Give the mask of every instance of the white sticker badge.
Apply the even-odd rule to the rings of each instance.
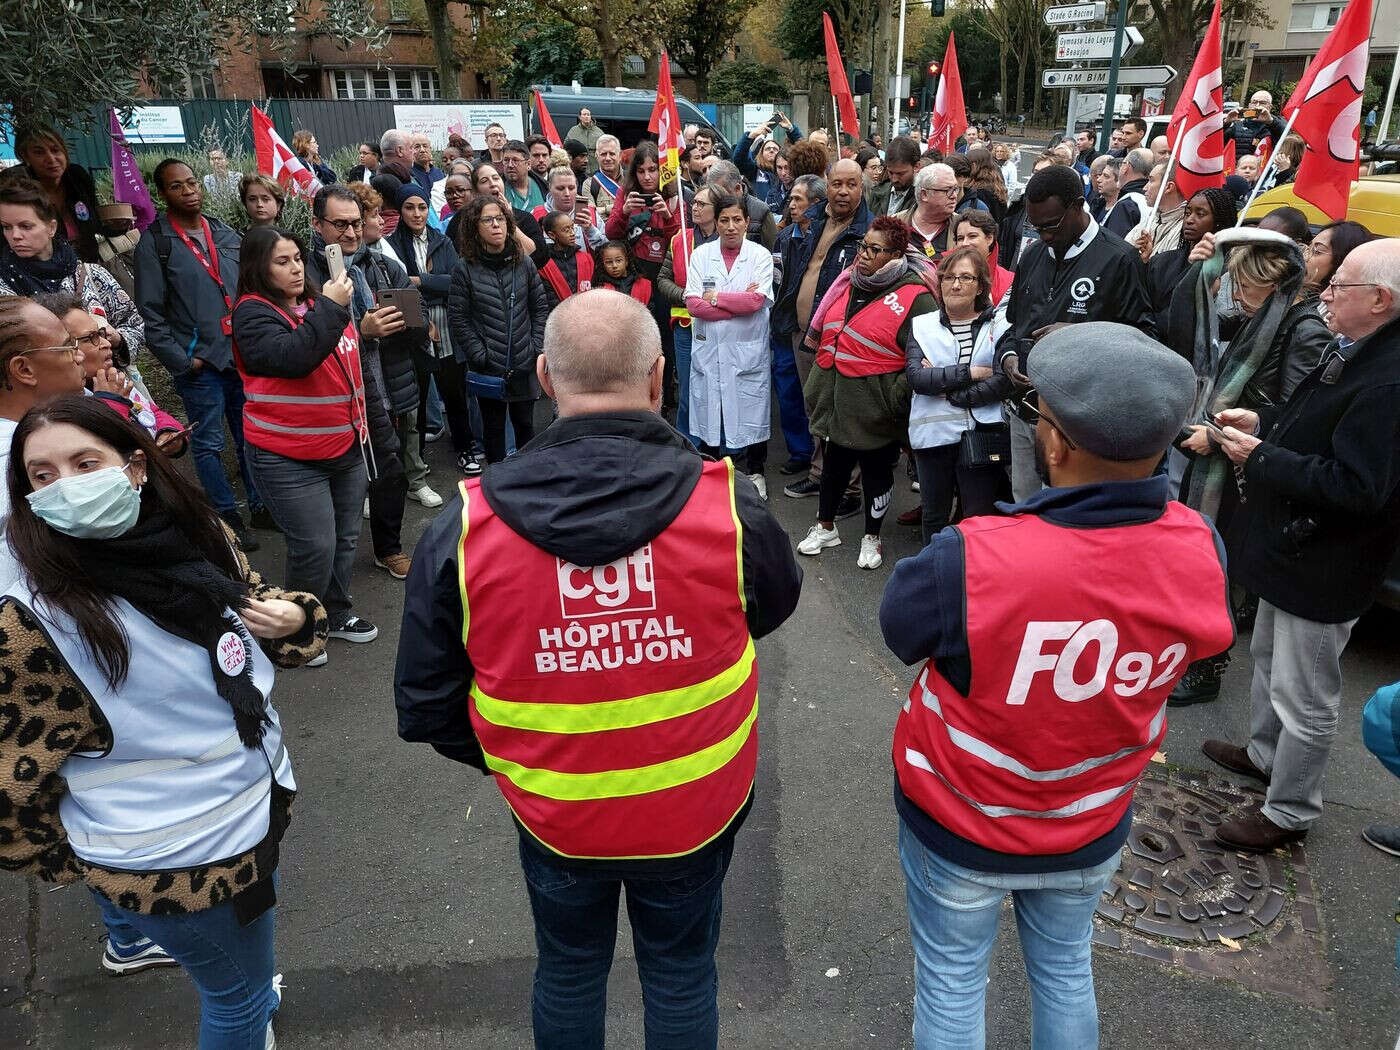
[[[217,652],[217,658],[220,668],[226,675],[233,677],[240,676],[247,665],[248,659],[247,652],[242,639],[234,632],[230,631],[223,634],[218,641]]]

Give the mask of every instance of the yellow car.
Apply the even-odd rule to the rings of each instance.
[[[1352,185],[1346,218],[1360,223],[1373,233],[1385,237],[1400,237],[1400,174],[1383,174],[1363,177]],[[1330,223],[1331,219],[1311,204],[1297,197],[1290,183],[1259,194],[1246,214],[1246,221],[1256,222],[1277,207],[1290,206],[1300,209],[1315,229]]]

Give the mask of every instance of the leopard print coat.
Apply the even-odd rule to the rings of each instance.
[[[59,803],[67,788],[58,770],[73,751],[105,751],[113,743],[105,716],[80,680],[71,672],[41,622],[20,602],[7,598],[0,602],[0,869],[33,874],[44,880],[65,883],[81,880],[126,910],[152,914],[186,913],[211,908],[270,877],[277,866],[280,839],[288,823],[293,793],[274,785],[269,833],[252,850],[213,864],[174,871],[116,871],[85,863],[73,854],[60,820]],[[266,585],[239,550],[239,562],[254,598],[290,600],[307,611],[307,625],[294,636],[261,644],[274,665],[285,668],[303,665],[323,651],[329,629],[326,611],[314,596]]]

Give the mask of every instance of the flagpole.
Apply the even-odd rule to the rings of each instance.
[[[1302,108],[1300,104],[1288,118],[1283,132],[1280,136],[1278,143],[1274,143],[1267,163],[1256,182],[1244,206],[1239,212],[1236,227],[1242,227],[1250,207],[1259,194],[1269,175],[1273,172],[1278,152],[1278,147],[1290,132]]]
[[[1397,86],[1400,82],[1400,47],[1397,47],[1397,52],[1393,65],[1385,101],[1383,113],[1377,132],[1376,144],[1384,141],[1389,131],[1390,123],[1397,91]]]
[[[895,86],[899,87],[902,83],[902,77],[906,23],[906,0],[900,0],[896,65],[894,73]],[[889,136],[891,142],[899,133],[898,128],[901,105],[891,105],[892,112]],[[1394,82],[1392,78],[1392,96],[1394,92]],[[1400,68],[1400,61],[1397,61],[1397,68]]]
[[[1156,220],[1168,175],[1172,174],[1178,157],[1180,148],[1185,136],[1182,129],[1178,127],[1178,132],[1167,162],[1155,197],[1143,222],[1143,228],[1145,232],[1150,232]]]

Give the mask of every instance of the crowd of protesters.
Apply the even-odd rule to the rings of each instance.
[[[201,1048],[246,1047],[277,1010],[271,939],[277,849],[295,785],[269,694],[275,667],[328,665],[327,640],[373,643],[380,629],[354,608],[351,569],[366,520],[376,568],[407,584],[424,635],[453,636],[449,613],[478,585],[452,568],[465,553],[467,509],[429,483],[426,445],[446,437],[458,480],[478,478],[524,518],[543,512],[531,488],[572,455],[604,495],[650,514],[716,498],[744,523],[732,641],[772,630],[796,604],[800,573],[768,509],[770,468],[785,500],[816,500],[798,555],[834,558],[843,520],[861,515],[857,567],[879,570],[896,491],[908,482],[920,501],[894,523],[920,529],[924,552],[896,567],[879,618],[893,652],[924,667],[896,734],[897,793],[917,964],[916,1042],[933,1046],[933,1028],[977,1039],[996,904],[1007,890],[1070,946],[1052,965],[1087,978],[1089,917],[1131,825],[1131,786],[1166,729],[1161,708],[1216,699],[1236,631],[1253,631],[1248,744],[1208,741],[1210,759],[1267,787],[1261,807],[1214,830],[1229,849],[1266,852],[1302,838],[1321,815],[1321,781],[1338,723],[1342,653],[1400,541],[1400,244],[1347,221],[1314,230],[1294,208],[1237,228],[1239,185],[1185,194],[1142,120],[1127,121],[1103,157],[1085,135],[1052,145],[1022,180],[1017,147],[970,132],[946,157],[910,135],[842,147],[776,113],[723,156],[715,132],[691,126],[674,176],[650,140],[626,150],[583,109],[564,149],[488,126],[479,152],[459,136],[436,155],[427,136],[389,129],[337,177],[311,131],[297,131],[291,147],[317,177],[309,241],[281,226],[287,188],[211,150],[207,175],[167,158],[151,177],[163,211],[138,238],[126,213],[99,214],[93,181],[50,128],[20,129],[17,167],[0,176],[0,455],[7,463],[1,623],[13,652],[60,654],[31,686],[89,696],[66,747],[30,753],[43,785],[0,816],[0,864],[90,886],[109,932],[102,965],[118,974],[179,962],[201,990]],[[1150,617],[1147,596],[1114,595],[1108,606],[1165,645],[1172,617],[1206,594],[1178,671],[1152,683],[1153,711],[1121,704],[1078,745],[1110,754],[1101,810],[1042,813],[1008,757],[981,783],[960,766],[992,745],[948,732],[938,697],[970,695],[973,667],[999,674],[996,625],[1036,594],[1074,585],[1065,568],[1105,550],[1121,559],[1101,575],[1126,581],[1158,561],[1173,580]],[[474,740],[464,701],[460,621],[454,659],[401,649],[397,686],[401,733],[510,780]],[[1068,994],[1033,968],[1037,1032],[1092,1046],[1097,1024],[1091,985]],[[140,685],[126,671],[146,654],[188,698],[161,735],[143,731]],[[612,487],[618,456],[583,455],[591,405],[623,409],[637,476]],[[578,566],[608,565],[661,534],[625,521],[604,543],[526,537]],[[937,942],[950,918],[939,891],[956,880],[983,894],[963,955]],[[1021,528],[1024,588],[982,620],[998,572],[1016,568],[993,535],[1000,521]],[[282,588],[264,583],[244,557],[279,532],[287,554]],[[402,534],[407,501],[444,512],[417,560]],[[1272,127],[1264,91],[1231,131],[1243,154]],[[570,870],[567,850],[549,849],[549,819],[522,809],[506,794],[549,856],[524,862]],[[237,198],[249,219],[242,235],[205,210],[210,194]],[[745,588],[776,587],[784,614],[744,612]],[[152,368],[168,371],[184,423],[148,391]],[[622,325],[612,349],[593,347],[591,308]],[[1063,774],[1078,750],[1017,740]],[[1126,526],[1148,522],[1165,548],[1145,554]],[[1057,563],[1043,528],[1080,534]],[[1367,839],[1400,855],[1400,828],[1374,827]],[[743,811],[717,833],[725,865]],[[787,457],[768,465],[775,417]],[[1025,952],[1040,967],[1056,949],[1040,942]],[[194,947],[203,938],[227,950],[217,962]],[[597,503],[561,481],[558,499]],[[170,463],[188,452],[197,486]],[[219,994],[235,972],[245,995]],[[242,889],[205,889],[228,874]]]

